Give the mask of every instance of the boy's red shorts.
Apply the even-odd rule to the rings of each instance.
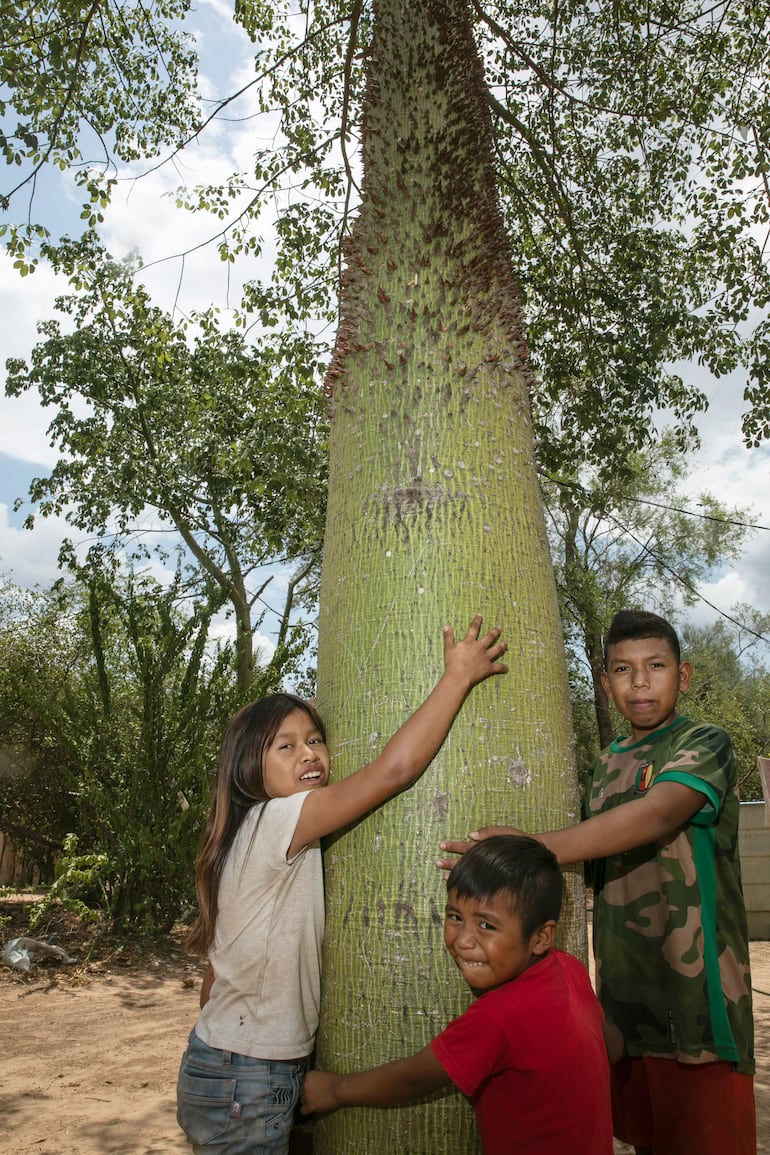
[[[624,1058],[611,1067],[614,1136],[631,1146],[650,1147],[659,1155],[756,1155],[756,1113],[752,1075],[738,1074],[730,1064],[724,1062],[690,1065],[663,1058]]]

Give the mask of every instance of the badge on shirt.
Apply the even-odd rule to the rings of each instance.
[[[636,788],[639,793],[643,793],[647,791],[651,785],[653,780],[655,766],[653,761],[641,764],[637,772],[636,783]]]

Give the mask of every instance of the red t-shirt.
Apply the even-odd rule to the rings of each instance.
[[[608,1060],[602,1030],[602,1014],[584,965],[568,954],[554,949],[513,980],[483,994],[431,1043],[432,1050],[452,1080],[472,1101],[485,1155],[565,1155],[612,1155],[613,1147]]]

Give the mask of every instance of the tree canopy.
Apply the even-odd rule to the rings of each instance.
[[[763,382],[768,352],[768,328],[763,316],[770,292],[766,245],[770,212],[766,169],[770,134],[768,6],[731,1],[711,7],[695,0],[671,4],[527,5],[516,1],[473,5],[493,120],[499,190],[525,300],[528,336],[537,373],[533,394],[541,463],[591,460],[610,474],[622,467],[626,444],[649,436],[651,415],[667,407],[686,430],[707,401],[698,387],[670,368],[685,358],[700,362],[717,376],[742,367],[751,408],[745,422],[745,436],[753,444],[770,432]],[[295,195],[284,215],[282,274],[296,276],[309,235],[313,274],[336,252],[339,222],[328,216],[328,197],[356,191],[361,102],[371,27],[368,5],[313,4],[305,21],[290,21],[276,12],[271,26],[251,29],[258,45],[257,74],[266,107],[282,115],[279,143],[256,155],[256,187],[245,173],[225,189],[203,189],[187,203],[218,208],[229,253],[244,242],[244,216],[227,221],[223,192],[234,198],[254,186],[253,211],[259,212],[269,192],[297,173],[327,199],[321,210]],[[237,17],[247,23],[249,5],[241,5]],[[338,148],[329,125],[337,125]]]
[[[611,472],[621,467],[628,440],[648,437],[653,411],[665,407],[685,427],[706,403],[698,386],[670,368],[685,358],[700,362],[716,375],[743,370],[749,407],[743,430],[751,445],[770,435],[770,406],[765,385],[770,339],[765,313],[770,291],[766,243],[769,223],[770,71],[767,1],[729,0],[711,6],[695,0],[558,5],[504,1],[473,5],[494,128],[498,182],[521,285],[536,376],[534,399],[540,459],[550,469],[569,455]],[[270,129],[268,144],[255,150],[253,166],[215,187],[180,190],[180,203],[214,212],[222,256],[259,249],[259,214],[279,212],[275,296],[290,320],[329,312],[348,207],[356,201],[361,108],[372,21],[371,5],[327,0],[305,5],[238,0],[234,13],[256,45],[253,88]],[[86,15],[59,0],[49,8],[33,5],[25,26],[20,15],[4,36],[5,118],[19,114],[18,142],[5,159],[79,166],[79,132],[92,125],[114,144],[117,159],[155,152],[171,139],[174,152],[230,110],[237,93],[227,93],[208,115],[192,115],[193,63],[180,31],[184,4],[122,9],[96,2]],[[78,170],[98,203],[107,198],[112,152]],[[64,30],[61,50],[49,36],[46,24]],[[44,81],[32,76],[42,59]]]
[[[770,134],[768,8],[763,4],[685,2],[642,4],[632,1],[621,5],[475,4],[497,123],[501,189],[527,303],[529,334],[543,382],[535,395],[541,423],[547,427],[540,459],[548,468],[571,453],[575,460],[617,461],[656,408],[670,407],[681,419],[702,409],[705,397],[668,367],[683,357],[699,361],[717,376],[743,365],[756,408],[744,427],[750,441],[768,434],[760,386],[768,353],[768,330],[763,318],[770,285],[766,246],[770,208],[767,179]]]
[[[0,207],[11,216],[0,228],[18,268],[25,273],[40,241],[49,237],[51,229],[36,199],[38,179],[49,165],[68,175],[83,192],[83,217],[92,224],[101,218],[117,165],[145,156],[186,137],[200,119],[196,99],[197,59],[182,25],[190,0],[154,0],[148,5],[131,0],[28,0],[22,5],[9,0],[0,4],[0,149],[7,168],[0,194]]]

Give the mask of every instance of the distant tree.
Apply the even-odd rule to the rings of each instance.
[[[708,492],[695,498],[685,496],[680,487],[688,475],[687,454],[669,432],[658,442],[627,453],[625,471],[610,481],[591,468],[541,477],[567,647],[583,671],[587,671],[593,700],[599,748],[609,743],[616,731],[600,676],[603,668],[603,635],[616,611],[630,606],[648,608],[669,616],[676,605],[688,607],[697,602],[699,585],[720,565],[738,557],[747,532],[745,510],[726,507]],[[584,773],[594,758],[592,743],[580,760]],[[579,667],[574,676],[578,684],[584,675]]]
[[[180,576],[166,588],[138,574],[115,580],[91,570],[84,575],[78,615],[91,644],[92,663],[72,674],[58,708],[58,726],[79,764],[79,811],[78,850],[104,855],[103,877],[110,919],[119,927],[135,924],[147,929],[168,930],[192,897],[191,884],[198,834],[208,801],[209,776],[225,720],[237,699],[228,647],[213,650],[209,643],[211,617],[221,603],[217,590],[211,588],[209,598],[190,599]]]
[[[209,795],[209,776],[224,723],[238,699],[228,647],[213,647],[209,641],[210,621],[219,601],[189,598],[180,576],[166,588],[141,575],[114,578],[92,570],[75,583],[60,582],[50,591],[33,593],[3,617],[0,641],[6,675],[0,683],[0,719],[3,762],[0,777],[0,826],[40,864],[48,881],[69,836],[79,855],[99,855],[102,895],[90,897],[117,926],[140,925],[145,929],[168,929],[185,904],[192,901],[191,883],[197,838]],[[75,883],[70,879],[69,897],[80,900]]]
[[[685,655],[693,666],[693,678],[690,690],[682,706],[683,712],[696,719],[712,721],[724,727],[731,736],[738,764],[742,800],[762,800],[756,758],[770,753],[770,670],[768,666],[767,638],[770,633],[770,617],[752,611],[749,606],[737,606],[730,616],[747,624],[739,628],[731,621],[719,620],[712,626],[700,628],[686,623],[681,630]]]
[[[5,579],[0,586],[0,829],[23,850],[25,859],[35,864],[46,882],[52,879],[54,862],[67,834],[78,827],[78,763],[62,740],[56,725],[48,723],[52,703],[60,700],[64,685],[74,669],[88,663],[89,658],[82,634],[62,626],[63,595],[58,587],[48,592],[21,590]]]
[[[43,406],[55,410],[49,433],[61,456],[49,476],[34,479],[29,494],[43,516],[61,512],[78,530],[100,538],[93,551],[97,563],[110,537],[114,548],[141,547],[142,536],[172,528],[183,542],[185,559],[205,584],[214,583],[235,618],[237,683],[245,697],[254,675],[253,634],[263,619],[259,603],[279,564],[291,572],[279,618],[275,665],[281,665],[290,641],[292,611],[311,586],[320,554],[325,501],[326,429],[313,342],[308,335],[270,332],[249,344],[241,331],[219,329],[214,311],[198,316],[194,328],[181,327],[151,302],[146,289],[135,280],[136,262],[115,263],[92,237],[58,251],[61,267],[70,273],[77,291],[56,301],[67,328],[56,318],[39,324],[41,339],[28,360],[8,361],[7,393],[15,396],[36,388]]]

